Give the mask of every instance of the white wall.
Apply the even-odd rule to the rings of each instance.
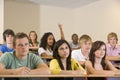
[[[2,36],[4,25],[4,18],[3,20],[4,16],[4,10],[3,12],[4,8],[4,0],[0,0],[0,44],[4,43],[3,42],[3,37]]]
[[[26,32],[28,34],[31,30],[35,30],[38,34],[38,36],[39,36],[40,20],[39,22],[40,18],[39,20],[40,16],[39,18],[40,13],[39,9],[39,5],[37,4],[26,2],[11,0],[5,0],[5,9],[4,7],[5,11],[5,29],[10,28],[14,30],[16,32],[14,33],[21,32]]]
[[[93,39],[93,41],[98,40],[102,40],[106,42],[107,38],[107,34],[110,32],[116,32],[118,35],[119,41],[120,39],[120,30],[119,32],[120,26],[120,1],[118,0],[100,0],[93,3],[86,5],[82,6],[79,8],[73,9],[69,8],[57,7],[41,5],[40,6],[36,4],[38,6],[36,7],[35,8],[35,4],[25,3],[21,3],[9,2],[5,3],[5,28],[11,27],[15,28],[16,31],[20,31],[21,30],[28,32],[30,29],[37,30],[40,36],[41,36],[46,32],[53,32],[53,33],[55,36],[56,40],[60,39],[60,34],[59,29],[57,24],[59,23],[63,24],[63,29],[65,36],[65,38],[69,41],[71,40],[71,36],[73,33],[77,33],[79,36],[79,37],[83,34],[87,34],[91,36]],[[28,29],[21,29],[21,25],[23,27],[31,27]],[[12,7],[12,8],[10,7],[11,5]],[[30,15],[28,16],[28,13]],[[32,17],[29,16],[33,16],[34,17]],[[39,27],[34,27],[37,26]],[[27,10],[28,9],[30,10]]]
[[[60,32],[58,27],[58,23],[64,24],[63,25],[63,29],[66,39],[70,38],[72,31],[69,30],[73,30],[69,28],[73,27],[74,23],[74,16],[73,9],[66,8],[56,7],[41,5],[40,7],[40,32],[42,36],[45,32],[52,32],[54,35],[56,39],[56,40],[60,39]]]
[[[116,0],[100,0],[100,1],[84,6],[79,8],[75,10],[75,28],[77,28],[76,31],[80,33],[78,34],[89,34],[93,39],[93,41],[98,40],[102,40],[106,42],[107,42],[107,37],[108,33],[112,32],[116,32],[118,35],[120,41],[120,29],[119,31],[120,27],[120,2],[116,2]]]
[[[120,37],[119,37],[120,33],[119,28],[120,30],[120,0],[119,2],[115,2],[118,0],[101,0],[90,4],[82,6],[82,7],[74,9],[64,8],[57,7],[45,6],[40,6],[40,22],[41,34],[45,33],[43,32],[52,31],[54,33],[56,38],[59,39],[59,35],[58,28],[55,27],[57,27],[57,23],[59,23],[59,22],[63,24],[63,28],[65,35],[66,38],[69,42],[71,39],[71,37],[72,33],[76,33],[80,36],[79,37],[83,34],[87,34],[91,36],[93,40],[93,41],[98,40],[102,40],[106,42],[107,42],[107,34],[111,32],[115,32],[119,35],[118,36],[120,41]]]

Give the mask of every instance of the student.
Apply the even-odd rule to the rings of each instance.
[[[72,53],[72,57],[75,59],[84,67],[85,63],[85,61],[89,59],[88,54],[89,56],[89,52],[91,48],[92,44],[92,40],[90,36],[85,34],[81,36],[79,40],[80,47],[81,48],[77,50],[73,50]]]
[[[82,67],[75,59],[71,58],[71,49],[68,42],[64,40],[58,40],[55,45],[53,51],[53,57],[54,59],[50,61],[50,69],[52,74],[86,74],[86,72]],[[56,80],[67,80],[67,77],[66,79],[64,78],[58,78],[54,80]],[[51,79],[53,80],[55,79]]]
[[[107,45],[106,43],[107,51],[107,58],[109,59],[110,57],[114,57],[118,58],[116,57],[120,58],[120,46],[116,43],[118,43],[118,38],[116,33],[112,32],[110,33],[109,33],[107,37],[108,43]],[[112,61],[113,64],[115,65],[119,65],[119,63],[116,63]]]
[[[6,29],[3,33],[3,38],[5,43],[0,46],[0,55],[4,54],[6,52],[13,52],[14,51],[13,44],[14,35],[15,35],[13,30],[11,29]]]
[[[120,72],[120,71],[115,68],[111,63],[111,62],[106,59],[106,44],[102,41],[95,41],[92,46],[91,51],[90,49],[89,59],[90,60],[86,61],[85,66],[88,73],[89,74],[102,74],[105,75],[103,74],[110,75],[114,75],[116,71],[117,72]],[[88,80],[106,80],[106,78],[102,78],[104,77],[100,78],[88,78]]]
[[[34,31],[30,31],[29,36],[30,42],[29,40],[30,47],[39,47],[39,42],[37,40],[38,37],[36,32]]]
[[[119,60],[120,56],[120,46],[118,44],[118,38],[116,33],[114,32],[112,32],[107,35],[108,44],[106,44],[107,50],[106,54],[107,52],[107,59],[109,59],[109,60],[114,57],[114,58],[118,58]],[[119,69],[120,69],[119,67],[120,63],[120,61],[111,61],[114,66]],[[109,80],[115,80],[118,78],[109,78]],[[118,79],[119,80],[120,78]]]
[[[78,40],[78,36],[75,32],[74,35],[73,33],[71,37],[72,41],[72,42],[69,43],[71,48],[73,49],[71,50],[75,50],[80,48],[80,46]]]
[[[48,32],[44,34],[41,39],[40,48],[38,50],[39,55],[43,57],[48,57],[52,56],[53,52],[53,47],[55,43],[55,39],[52,33],[50,32]]]
[[[0,61],[0,75],[24,75],[29,74],[27,75],[40,74],[38,75],[45,74],[50,74],[50,71],[48,67],[45,63],[43,63],[42,59],[38,56],[32,53],[29,53],[29,39],[27,35],[28,34],[22,33],[17,33],[14,39],[13,45],[15,50],[13,53],[11,53],[9,52],[1,56]],[[18,78],[21,80],[32,80],[29,78]]]
[[[37,41],[38,37],[36,32],[34,31],[30,31],[29,36],[29,47],[30,45],[29,50],[38,55],[39,42]]]

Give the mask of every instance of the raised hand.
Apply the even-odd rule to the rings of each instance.
[[[61,39],[65,40],[63,39],[65,39],[63,30],[62,29],[62,24],[58,24],[59,30],[60,28]]]

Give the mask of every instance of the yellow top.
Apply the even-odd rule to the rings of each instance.
[[[58,74],[62,71],[59,65],[57,60],[55,59],[54,59],[50,61],[50,69],[52,74]],[[85,69],[83,69],[83,68],[76,60],[72,58],[71,61],[71,66],[72,70],[83,70],[84,72],[85,75],[86,73]]]

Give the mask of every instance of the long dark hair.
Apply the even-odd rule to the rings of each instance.
[[[66,68],[67,70],[71,70],[71,49],[69,43],[65,40],[58,40],[55,44],[53,50],[53,58],[57,59],[57,60],[59,64],[61,69],[64,70],[63,64],[62,63],[60,55],[59,57],[58,48],[64,43],[66,43],[68,45],[70,52],[69,50],[69,55],[66,62],[67,63]]]
[[[46,51],[47,49],[47,41],[49,36],[52,35],[54,37],[53,34],[50,32],[45,33],[42,37],[40,42],[41,42],[39,47],[43,47]],[[51,45],[51,50],[53,50],[53,47],[56,41],[55,42],[55,38],[54,38],[53,43],[52,47]]]
[[[93,68],[94,67],[95,59],[95,51],[99,49],[100,49],[101,46],[105,45],[105,54],[103,58],[102,59],[101,64],[104,70],[106,66],[105,62],[106,52],[106,44],[102,41],[95,41],[92,45],[92,47],[90,51],[89,58],[89,59],[92,63]]]

